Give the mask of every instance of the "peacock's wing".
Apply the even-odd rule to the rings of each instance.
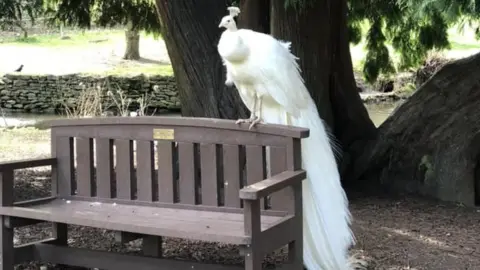
[[[301,72],[296,58],[289,50],[290,43],[279,41],[270,36],[264,34],[260,34],[253,31],[244,37],[249,41],[252,54],[249,60],[251,68],[255,71],[260,84],[262,84],[262,91],[269,95],[288,112],[293,115],[298,116],[299,111],[306,108],[310,104],[311,98],[309,93],[304,84],[304,81],[300,73]]]
[[[238,84],[236,84],[237,90],[238,88],[239,95],[245,105],[250,112],[253,112],[254,99],[253,92],[248,89],[249,86],[248,85],[244,85],[240,83]]]

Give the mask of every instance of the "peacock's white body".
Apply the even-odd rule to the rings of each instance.
[[[319,115],[315,104],[304,84],[296,58],[290,51],[290,44],[276,39],[269,35],[246,29],[237,29],[233,18],[236,14],[231,15],[223,18],[220,27],[228,28],[222,33],[218,46],[218,51],[222,58],[227,70],[227,84],[234,83],[238,90],[243,101],[248,109],[266,123],[284,124],[310,128],[310,136],[302,141],[302,151],[303,167],[307,172],[307,179],[303,182],[304,234],[304,265],[309,270],[346,270],[352,267],[349,262],[348,249],[355,241],[350,227],[351,217],[348,207],[348,201],[342,187],[333,151],[330,145],[330,138]],[[254,106],[255,98],[260,100],[260,106]]]

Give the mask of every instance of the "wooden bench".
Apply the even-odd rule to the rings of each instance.
[[[38,261],[100,269],[125,270],[240,269],[244,268],[162,259],[162,237],[174,237],[239,245],[245,258],[245,270],[260,270],[265,254],[287,245],[289,254],[288,269],[297,270],[303,269],[302,228],[302,181],[307,175],[301,168],[300,139],[309,136],[308,129],[274,125],[261,125],[249,132],[247,124],[237,125],[231,120],[165,117],[139,117],[131,118],[110,117],[52,121],[51,128],[52,158],[46,158],[0,163],[1,201],[0,213],[2,217],[0,270],[13,270],[14,265],[27,261]],[[115,231],[122,243],[143,237],[143,257],[68,247],[67,224],[100,228]],[[52,166],[52,196],[29,201],[13,202],[14,170],[48,165]],[[53,222],[54,238],[15,247],[13,243],[13,228],[42,222]]]

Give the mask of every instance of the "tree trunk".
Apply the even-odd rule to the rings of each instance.
[[[24,25],[23,25],[22,21],[17,21],[16,24],[19,29],[20,27],[20,29],[23,33],[23,39],[25,39],[25,41],[28,37],[28,31]]]
[[[270,33],[270,0],[240,0],[240,7],[241,13],[238,19],[238,24],[240,28],[244,28],[268,34]]]
[[[292,52],[300,58],[300,65],[307,87],[316,103],[321,116],[333,131],[338,142],[342,146],[343,154],[339,163],[344,182],[353,179],[350,173],[353,168],[353,161],[362,151],[365,144],[376,137],[376,128],[370,119],[367,111],[362,102],[357,89],[354,77],[349,45],[347,22],[347,5],[346,0],[319,0],[315,1],[307,1],[306,6],[299,9],[291,7],[285,9],[283,1],[272,1],[272,12],[271,17],[272,35],[283,40],[292,41]]]
[[[380,185],[388,190],[403,191],[434,197],[442,200],[459,202],[469,206],[480,203],[480,93],[480,78],[476,75],[480,73],[480,53],[467,58],[448,63],[420,88],[406,101],[380,126],[378,139],[370,145],[360,160],[356,173],[359,178],[364,181],[358,182],[363,186],[371,187]]]
[[[126,48],[123,59],[130,60],[139,60],[140,58],[139,46],[140,38],[140,34],[138,30],[139,29],[134,28],[132,23],[131,22],[127,24],[127,29],[125,32],[126,44]]]
[[[225,86],[225,69],[222,64],[217,48],[218,41],[223,30],[218,28],[221,18],[228,14],[226,8],[231,2],[227,0],[155,0],[161,18],[163,35],[175,75],[182,107],[182,115],[187,116],[235,119],[242,117],[247,117],[246,110],[236,90]]]

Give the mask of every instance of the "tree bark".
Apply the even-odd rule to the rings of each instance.
[[[388,190],[410,192],[433,197],[446,201],[461,202],[469,207],[480,203],[480,78],[476,75],[480,73],[480,53],[467,58],[448,63],[401,105],[396,110],[379,128],[379,135],[377,140],[371,143],[359,160],[356,175],[360,179],[359,184],[364,187],[382,186]]]
[[[127,30],[125,32],[126,44],[126,48],[123,59],[130,60],[139,60],[140,58],[139,45],[140,47],[139,41],[140,43],[140,34],[138,30],[139,29],[134,28],[133,24],[128,22],[127,26]]]
[[[28,36],[28,32],[26,28],[23,24],[22,21],[18,21],[15,23],[18,28],[20,28],[20,29],[23,33],[23,39],[27,40],[25,39],[27,39],[29,35]]]
[[[285,10],[284,1],[272,1],[271,30],[273,36],[279,39],[291,41],[293,53],[300,58],[299,62],[306,85],[315,101],[321,116],[326,122],[335,135],[337,143],[341,145],[343,152],[339,165],[343,181],[355,180],[350,173],[353,169],[355,157],[362,153],[363,147],[366,143],[375,138],[376,134],[376,129],[369,117],[359,95],[354,77],[349,45],[347,22],[347,0],[318,0],[316,1],[307,1],[307,6],[297,9],[290,7]]]
[[[231,3],[227,0],[156,0],[157,9],[162,21],[163,36],[172,64],[182,105],[182,115],[187,116],[235,119],[247,117],[246,110],[236,90],[225,86],[225,69],[222,64],[217,48],[218,41],[223,30],[218,28],[221,18],[228,14],[226,9]]]
[[[240,7],[241,13],[238,19],[238,24],[240,28],[244,28],[268,34],[270,33],[270,0],[240,0]]]

